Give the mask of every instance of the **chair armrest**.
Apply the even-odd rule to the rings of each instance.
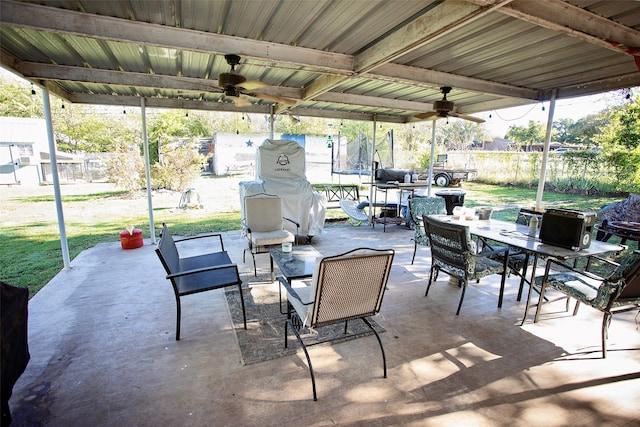
[[[299,222],[295,221],[295,220],[285,217],[283,217],[283,219],[288,221],[296,226],[296,236],[300,235],[299,234],[300,225]],[[297,240],[297,237],[295,237],[294,240],[294,242],[296,238]]]
[[[284,217],[282,218],[287,221],[288,221],[293,224],[296,225],[297,228],[301,227],[300,226],[299,222],[296,221],[290,218]]]
[[[555,259],[551,258],[547,260],[547,266],[545,270],[545,279],[548,275],[550,270],[551,264],[556,264],[560,266],[565,269],[584,276],[596,280],[600,280],[601,282],[604,278],[588,271],[580,270],[567,264]]]
[[[305,306],[313,304],[313,301],[306,303],[304,303],[298,294],[293,288],[289,282],[286,278],[282,276],[278,276],[277,279],[280,283],[283,287],[284,286],[288,293],[303,304]]]
[[[250,234],[251,232],[251,230],[249,226],[244,219],[240,221],[243,229],[247,231],[246,232]]]
[[[603,257],[594,255],[588,258],[587,263],[585,267],[585,271],[589,271],[589,270],[591,266],[591,261],[594,259],[613,266],[616,267],[620,265],[619,263],[613,261]]]
[[[201,273],[205,272],[231,268],[235,268],[237,271],[237,264],[233,263],[226,263],[228,264],[223,264],[206,267],[176,272],[167,275],[167,279],[189,275]]]
[[[280,283],[280,285],[284,286],[288,293],[294,297],[295,298],[301,301],[301,299],[297,293],[291,286],[287,279],[285,277],[279,276],[278,275],[277,279]]]
[[[205,233],[207,234],[203,234],[195,236],[182,237],[177,239],[173,238],[175,243],[180,243],[185,241],[198,239],[205,238],[209,238],[216,237],[219,239],[219,243],[221,247],[221,251],[223,252],[225,251],[223,242],[222,235],[221,233]]]
[[[501,254],[505,255],[509,252],[509,248],[507,247],[503,247],[505,248],[494,249],[496,250],[485,251],[475,254],[472,256],[481,258],[482,257],[487,257],[492,255]]]

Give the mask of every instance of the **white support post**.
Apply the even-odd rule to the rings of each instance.
[[[433,120],[432,131],[431,152],[430,157],[428,177],[428,189],[427,196],[431,198],[432,184],[433,179],[434,159],[435,154],[436,132],[436,126],[437,120]]]
[[[371,177],[369,195],[368,225],[373,225],[373,214],[375,209],[372,204],[374,200],[373,193],[375,191],[374,187],[375,177],[374,163],[375,159],[376,133],[376,126],[377,120],[376,115],[374,115],[373,122],[373,134],[371,146],[371,156],[370,160],[371,170]]]
[[[49,151],[51,163],[51,168],[56,208],[63,262],[64,268],[67,270],[71,268],[69,251],[67,238],[62,204],[61,199],[60,185],[57,164],[56,146],[53,132],[51,114],[50,102],[48,89],[44,86],[42,90],[42,95]]]
[[[269,138],[270,140],[274,140],[274,126],[275,119],[274,112],[274,108],[273,103],[270,108],[269,121]]]
[[[150,174],[150,161],[148,140],[146,118],[146,102],[144,96],[141,99],[141,108],[142,130],[143,143],[144,153],[147,194],[148,205],[149,225],[151,244],[156,244],[155,233],[155,229],[153,213],[152,192]]]
[[[549,151],[552,133],[553,119],[557,94],[557,89],[554,89],[551,97],[549,109],[543,153],[540,176],[537,190],[537,194],[535,208],[539,212],[542,208],[542,199],[546,178],[546,171],[549,155]]]

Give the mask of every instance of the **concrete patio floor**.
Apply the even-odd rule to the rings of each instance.
[[[419,248],[416,263],[411,265],[413,232],[403,227],[355,227],[344,224],[327,226],[311,243],[325,256],[357,247],[393,247],[397,252],[382,310],[375,319],[387,329],[381,336],[387,353],[388,378],[383,379],[380,352],[373,337],[309,349],[317,379],[318,401],[314,403],[304,353],[243,367],[222,289],[183,298],[182,339],[175,342],[175,303],[171,287],[148,239],[142,248],[124,251],[118,242],[101,244],[80,254],[29,302],[29,338],[31,361],[16,385],[10,402],[15,426],[319,426],[323,425],[412,426],[587,426],[637,426],[640,415],[640,336],[636,312],[614,316],[609,335],[607,359],[600,359],[600,313],[583,306],[576,318],[564,312],[564,302],[545,304],[541,322],[532,324],[533,312],[521,328],[525,302],[516,302],[518,278],[509,277],[502,310],[497,308],[499,276],[491,276],[469,286],[460,316],[454,315],[461,291],[442,274],[425,299],[429,262],[428,249]],[[242,263],[242,251],[246,245],[239,231],[224,233],[225,246],[250,286],[253,275],[251,262]],[[268,255],[257,256],[259,270],[268,271]],[[254,314],[248,313],[249,323],[257,321]]]

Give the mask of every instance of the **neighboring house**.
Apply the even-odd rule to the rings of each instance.
[[[0,184],[5,185],[15,184],[30,185],[38,185],[52,182],[50,158],[45,119],[30,118],[0,117]],[[74,181],[78,179],[84,179],[84,163],[81,157],[64,153],[56,152],[60,181]]]
[[[484,141],[483,148],[486,151],[507,151],[513,148],[515,146],[515,142],[507,139],[499,138],[495,138],[491,141]]]

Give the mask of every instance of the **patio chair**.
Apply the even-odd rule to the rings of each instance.
[[[232,286],[237,286],[240,293],[244,324],[244,329],[247,329],[245,308],[242,290],[242,284],[236,264],[232,263],[228,254],[225,250],[221,234],[217,233],[212,233],[179,239],[174,239],[168,229],[167,225],[163,224],[161,236],[156,252],[167,273],[166,278],[171,281],[175,296],[177,307],[176,330],[176,340],[180,340],[181,316],[181,297],[211,290]],[[205,238],[219,241],[220,251],[187,257],[181,257],[177,249],[177,243]]]
[[[604,313],[601,332],[602,344],[602,357],[606,359],[606,348],[607,330],[614,314],[629,311],[640,309],[640,250],[635,250],[625,256],[619,264],[603,258],[597,258],[616,267],[611,274],[604,278],[587,271],[580,271],[574,268],[554,259],[549,260],[543,276],[536,277],[536,283],[540,288],[540,302],[544,296],[546,291],[550,288],[560,292],[568,297],[566,307],[568,311],[570,298],[576,299],[573,315],[577,314],[580,302]],[[534,323],[538,321],[542,305],[539,301],[536,310]],[[553,264],[561,266],[564,271],[560,272],[550,272]]]
[[[242,218],[242,230],[244,235],[248,241],[248,246],[243,252],[243,262],[246,262],[246,251],[250,251],[253,261],[254,273],[257,277],[257,272],[255,258],[256,254],[268,252],[269,246],[279,245],[283,243],[295,243],[295,238],[298,234],[299,225],[296,221],[282,217],[282,206],[280,197],[263,193],[259,193],[251,196],[247,196],[243,198],[244,210],[244,218]],[[297,227],[295,235],[284,228],[284,220],[288,221]]]
[[[414,197],[409,199],[409,210],[412,222],[414,223],[414,236],[412,239],[414,242],[414,249],[411,263],[413,266],[418,245],[425,246],[429,246],[429,240],[426,234],[422,218],[425,215],[442,214],[446,214],[445,201],[442,197]]]
[[[451,276],[458,279],[462,291],[456,314],[459,315],[465,294],[468,281],[473,279],[478,282],[482,278],[492,274],[501,274],[500,293],[497,306],[501,308],[506,276],[508,270],[506,253],[509,249],[505,248],[493,251],[488,251],[476,254],[475,245],[471,238],[468,226],[441,221],[426,215],[423,218],[426,234],[430,241],[432,259],[429,280],[425,295],[427,296],[432,282],[437,280],[438,272],[442,270]],[[503,262],[498,262],[488,257],[497,253],[502,253]]]
[[[379,312],[395,253],[393,249],[381,250],[361,248],[338,255],[317,259],[314,272],[308,287],[305,282],[297,281],[288,282],[285,277],[278,277],[280,284],[285,288],[287,300],[287,319],[285,325],[285,349],[288,345],[288,327],[290,326],[304,351],[308,363],[312,384],[314,402],[317,398],[314,372],[308,351],[299,331],[305,327],[313,329],[344,322],[344,333],[347,334],[347,321],[360,318],[375,334],[382,353],[384,377],[387,378],[386,360],[383,346],[379,336],[367,318]]]

